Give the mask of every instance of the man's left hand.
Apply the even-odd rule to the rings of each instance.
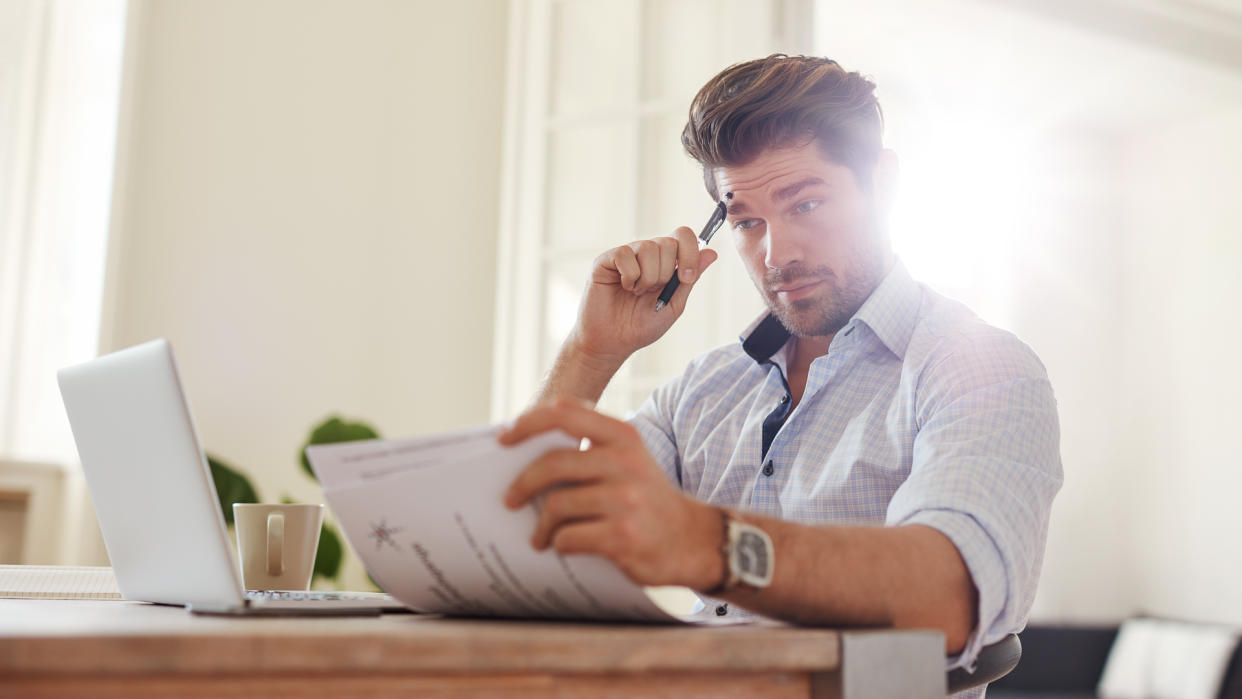
[[[723,572],[721,515],[713,508],[679,492],[667,479],[648,452],[634,426],[607,416],[571,399],[529,409],[498,437],[502,445],[510,446],[541,433],[558,429],[577,439],[590,439],[588,450],[552,450],[528,465],[506,492],[505,505],[515,510],[542,493],[545,497],[531,544],[540,551],[550,546],[562,554],[580,553],[600,555],[612,561],[633,582],[645,585],[681,585],[704,591],[718,584]]]

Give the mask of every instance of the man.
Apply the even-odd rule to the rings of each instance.
[[[589,449],[552,452],[530,465],[511,486],[505,504],[516,508],[542,492],[546,497],[532,545],[605,556],[638,584],[686,586],[748,611],[797,623],[935,628],[944,631],[951,666],[971,667],[980,648],[1022,628],[1034,597],[1052,500],[1061,483],[1055,399],[1038,357],[1011,334],[986,325],[963,307],[914,282],[890,250],[885,221],[896,178],[896,156],[881,146],[882,119],[872,83],[827,59],[776,55],[727,68],[695,96],[681,142],[701,165],[710,197],[727,202],[727,224],[747,271],[770,310],[743,334],[742,341],[696,357],[683,374],[657,390],[627,424],[590,409],[631,353],[661,337],[683,311],[694,284],[718,256],[700,248],[691,229],[618,247],[597,257],[574,329],[563,345],[537,402],[500,439],[508,445],[553,428],[590,440]],[[675,272],[682,283],[666,310],[655,312],[656,297]]]

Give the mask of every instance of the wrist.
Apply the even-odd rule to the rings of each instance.
[[[737,518],[731,513],[721,508],[712,508],[719,514],[720,542],[718,552],[721,568],[721,574],[716,583],[709,588],[699,588],[705,595],[716,597],[740,584],[754,591],[759,591],[772,583],[775,559],[774,545],[771,536],[760,527]]]
[[[706,594],[722,589],[729,576],[728,561],[724,554],[726,541],[728,516],[723,509],[701,503],[694,502],[697,509],[694,521],[694,555],[686,557],[693,562],[687,587]]]
[[[562,349],[563,359],[573,363],[590,373],[611,378],[620,368],[628,358],[628,353],[619,353],[602,351],[598,348],[591,346],[579,332],[575,331],[567,339]]]
[[[595,404],[625,359],[618,360],[595,354],[585,347],[576,335],[571,335],[564,343],[535,400],[536,403],[550,402],[560,398],[571,398]]]

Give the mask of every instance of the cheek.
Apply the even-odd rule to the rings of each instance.
[[[812,213],[813,225],[827,231],[836,233],[847,232],[856,226],[858,215],[857,207],[850,201],[837,201],[820,207]]]
[[[869,204],[867,199],[860,195],[849,199],[832,212],[833,216],[833,224],[851,232],[858,231],[865,231],[869,228],[872,208]]]
[[[809,237],[811,246],[829,256],[839,256],[855,249],[863,238],[869,235],[870,227],[866,218],[865,207],[846,205],[829,208],[820,207],[826,209],[821,213],[818,209],[815,213],[820,215],[808,222],[808,228],[815,233]]]
[[[733,237],[735,248],[749,275],[753,278],[757,277],[762,278],[766,271],[766,250],[763,236],[748,236],[735,231]]]

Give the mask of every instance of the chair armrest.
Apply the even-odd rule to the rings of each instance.
[[[990,683],[1006,675],[1016,667],[1022,655],[1022,646],[1017,634],[1010,634],[1001,640],[982,649],[976,659],[976,672],[970,673],[963,668],[956,668],[948,673],[947,683],[948,693],[951,694]]]

